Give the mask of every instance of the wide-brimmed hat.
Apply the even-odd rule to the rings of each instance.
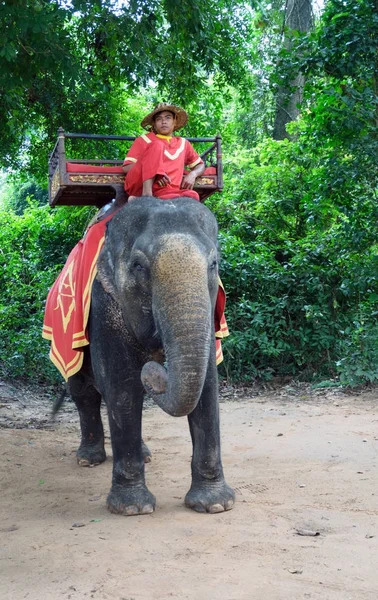
[[[176,105],[164,102],[160,102],[162,103],[157,104],[153,110],[145,117],[141,123],[142,127],[149,130],[153,127],[154,120],[154,116],[159,113],[165,111],[169,111],[173,113],[176,117],[176,124],[174,130],[178,130],[185,126],[188,120],[188,115],[185,110],[180,107]]]

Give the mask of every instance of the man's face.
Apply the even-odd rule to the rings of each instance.
[[[156,114],[154,118],[154,128],[156,133],[169,136],[173,133],[176,123],[176,117],[172,112],[168,111],[163,111]]]

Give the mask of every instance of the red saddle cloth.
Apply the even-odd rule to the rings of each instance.
[[[42,333],[42,337],[51,341],[51,345],[49,357],[66,381],[82,368],[84,353],[84,347],[90,343],[87,327],[89,316],[92,284],[97,273],[97,260],[105,239],[105,226],[115,213],[101,221],[91,226],[71,252],[63,269],[50,290],[47,298]],[[218,365],[223,359],[221,339],[229,335],[224,313],[226,298],[223,287],[220,281],[214,317],[216,337],[216,360]]]

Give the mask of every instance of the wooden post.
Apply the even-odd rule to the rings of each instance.
[[[61,126],[58,130],[58,145],[57,149],[58,153],[58,159],[59,171],[60,185],[65,184],[66,166],[65,143],[65,134],[64,130]]]
[[[222,155],[221,142],[222,138],[219,132],[216,136],[216,145],[217,167],[217,186],[220,192],[223,188],[223,170]]]

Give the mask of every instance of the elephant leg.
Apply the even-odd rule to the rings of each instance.
[[[113,454],[113,467],[112,484],[107,500],[107,505],[110,512],[125,515],[132,515],[152,513],[155,506],[155,498],[146,487],[144,467],[145,457],[150,454],[148,448],[142,443],[142,412],[144,391],[140,377],[141,368],[145,359],[133,345],[129,345],[131,337],[125,327],[119,307],[111,298],[106,296],[101,284],[95,280],[93,288],[90,324],[91,354],[92,367],[97,386],[107,406]]]
[[[235,499],[234,491],[228,486],[224,478],[220,448],[219,411],[217,390],[218,386],[214,352],[211,353],[214,357],[208,371],[203,391],[197,406],[188,416],[189,424],[193,447],[192,467],[192,482],[191,487],[185,498],[185,506],[199,512],[217,513],[229,510],[233,507]]]
[[[104,433],[100,410],[101,404],[101,394],[95,389],[91,380],[85,371],[81,371],[70,378],[69,385],[71,396],[76,405],[79,413],[81,430],[81,442],[76,454],[79,466],[95,466],[105,461],[106,457],[104,446]]]
[[[142,440],[141,435],[141,427],[143,396],[143,390],[139,382],[131,387],[129,379],[126,393],[124,385],[116,395],[114,391],[114,379],[112,383],[112,393],[106,397],[108,410],[113,452],[113,473],[111,489],[107,499],[107,505],[110,512],[127,516],[152,513],[155,507],[155,498],[146,487],[145,480],[144,466],[149,450]]]
[[[141,429],[143,398],[144,392],[140,380],[140,368],[126,371],[117,369],[113,365],[112,377],[106,378],[101,382],[102,393],[107,406],[113,455],[113,465],[112,484],[107,500],[107,505],[110,512],[127,516],[153,513],[155,506],[155,498],[146,487],[145,480],[144,464],[152,454],[141,438]],[[116,344],[113,338],[113,350]]]

